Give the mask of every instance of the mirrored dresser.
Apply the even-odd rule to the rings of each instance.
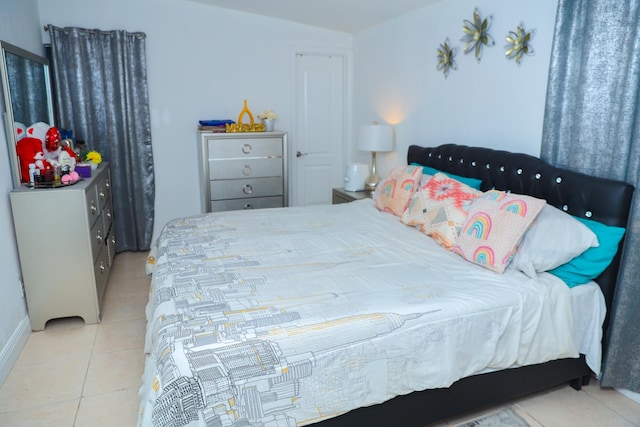
[[[100,322],[100,307],[115,254],[115,245],[109,164],[103,162],[89,177],[71,185],[57,188],[37,189],[24,186],[10,192],[10,198],[26,298],[32,331],[44,330],[46,321],[57,318],[80,316],[87,325]]]

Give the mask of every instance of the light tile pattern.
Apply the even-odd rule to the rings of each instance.
[[[95,325],[87,325],[79,318],[68,318],[49,321],[44,331],[32,333],[17,362],[0,390],[0,427],[44,426],[51,427],[92,426],[136,426],[139,403],[138,395],[144,364],[144,333],[146,324],[144,310],[148,300],[149,280],[145,273],[144,266],[147,254],[142,252],[126,252],[116,257],[103,300],[102,323]]]
[[[6,427],[136,426],[138,406],[138,390],[141,380],[144,360],[143,347],[145,325],[144,310],[148,297],[149,279],[145,276],[144,267],[146,253],[128,252],[117,255],[103,301],[102,324],[85,326],[81,319],[73,318],[50,321],[44,331],[32,333],[18,361],[0,390],[0,426]],[[640,427],[640,404],[613,390],[601,388],[594,381],[578,393],[567,385],[511,403],[512,407],[534,427],[578,426],[585,427]],[[430,427],[450,426],[479,417],[483,413],[476,413],[434,424]],[[485,412],[493,412],[497,408],[492,408]]]

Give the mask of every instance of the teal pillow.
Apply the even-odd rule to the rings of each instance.
[[[411,163],[411,165],[416,166],[423,166],[423,174],[434,175],[439,172],[444,174],[451,178],[463,183],[474,189],[479,190],[483,180],[473,178],[465,177],[445,172],[439,170],[428,166],[424,166],[417,163]]]
[[[570,287],[586,283],[596,278],[606,269],[613,259],[618,249],[618,245],[625,233],[625,228],[610,226],[592,220],[576,217],[575,218],[584,224],[595,233],[598,239],[599,246],[590,248],[577,257],[566,263],[548,272],[560,278]]]

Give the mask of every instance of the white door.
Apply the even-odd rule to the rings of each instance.
[[[301,206],[331,203],[331,190],[335,187],[342,187],[344,183],[344,171],[343,161],[345,142],[345,59],[343,55],[303,54],[297,53],[295,59],[295,137],[291,144],[291,206]]]

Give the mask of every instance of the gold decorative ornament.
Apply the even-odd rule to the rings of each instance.
[[[481,17],[478,8],[475,8],[473,15],[473,22],[468,20],[464,20],[463,30],[464,35],[460,40],[466,43],[464,50],[465,55],[473,50],[477,62],[480,62],[482,55],[483,46],[492,46],[496,44],[492,37],[488,32],[493,19],[492,15],[487,16],[484,20]]]
[[[523,55],[533,55],[534,51],[529,43],[535,34],[535,30],[526,31],[522,22],[517,27],[516,31],[509,31],[506,37],[507,45],[505,45],[505,55],[507,59],[514,59],[517,65],[520,66]]]
[[[446,38],[444,43],[440,44],[440,46],[437,51],[437,55],[438,61],[437,66],[437,70],[443,72],[445,79],[447,78],[450,70],[456,70],[457,68],[454,57],[457,52],[457,47],[450,47],[448,38]]]
[[[249,110],[247,100],[245,99],[243,108],[239,114],[238,118],[237,123],[230,124],[226,124],[225,127],[226,132],[231,133],[254,132],[265,132],[265,125],[262,123],[254,123],[254,118],[252,112]],[[249,124],[243,124],[243,117],[245,114],[248,115],[250,122]]]

